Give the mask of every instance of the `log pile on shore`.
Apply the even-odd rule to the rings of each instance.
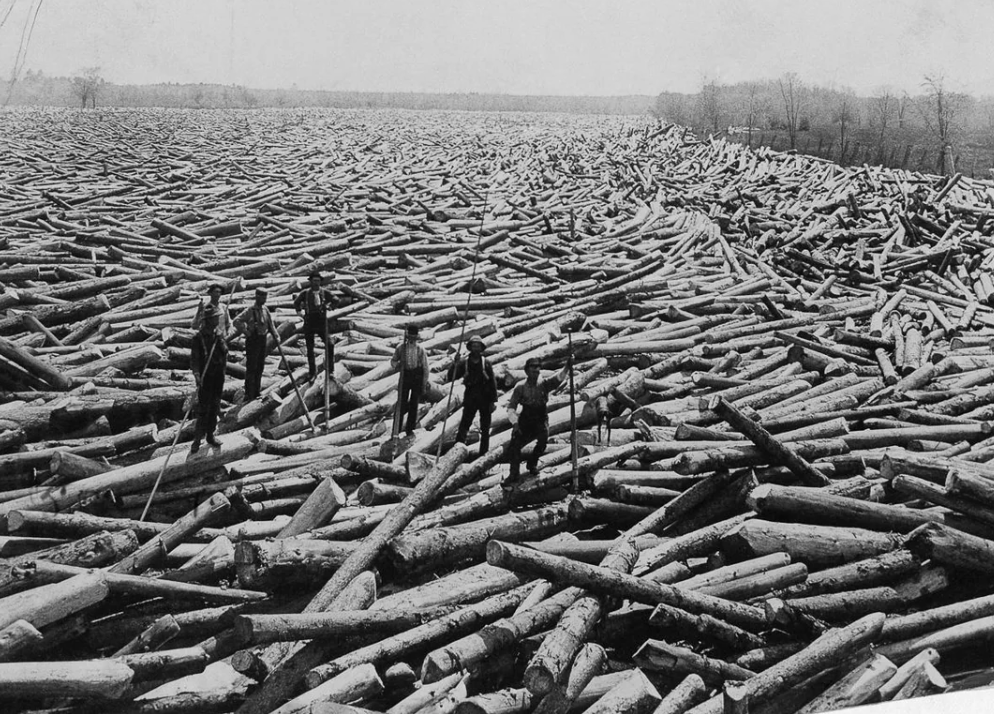
[[[494,712],[814,712],[988,684],[994,621],[994,183],[832,163],[707,139],[645,119],[403,112],[31,111],[0,113],[0,135],[7,137],[0,181],[0,710],[41,713]],[[217,446],[191,453],[191,319],[212,282],[221,282],[232,314],[251,303],[255,288],[267,289],[282,349],[270,349],[260,398],[244,401],[243,339],[232,341]],[[503,409],[530,356],[550,374],[571,361],[575,378],[549,398],[550,444],[536,475],[502,488],[511,427]],[[487,454],[455,441],[464,388],[448,376],[471,335],[482,338],[501,387]],[[332,314],[335,362],[328,380],[310,380],[292,299],[317,269],[352,301]],[[398,377],[389,360],[408,325],[417,325],[431,362],[429,395],[413,437],[392,435]]]

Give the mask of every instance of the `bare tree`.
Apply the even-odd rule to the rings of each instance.
[[[744,116],[747,128],[748,140],[748,145],[751,146],[751,141],[754,127],[756,126],[760,117],[769,110],[768,103],[768,97],[763,91],[762,85],[759,82],[753,81],[747,83],[745,87],[744,104]]]
[[[883,144],[891,116],[895,113],[898,102],[889,87],[884,87],[879,90],[877,95],[872,98],[870,104],[871,118],[873,122],[879,130],[879,144]]]
[[[805,86],[796,73],[788,72],[778,80],[780,92],[784,108],[785,125],[788,132],[791,149],[795,149],[800,117],[805,105],[807,92]]]
[[[725,113],[722,92],[722,86],[713,78],[704,80],[698,98],[698,113],[702,123],[709,127],[712,133],[717,134],[723,117]]]
[[[97,97],[105,83],[104,79],[100,76],[100,67],[90,67],[82,70],[70,79],[70,85],[74,96],[79,99],[81,108],[85,109],[89,103],[90,108],[95,108]]]
[[[960,114],[965,109],[969,99],[966,94],[951,91],[943,75],[926,75],[923,82],[924,94],[918,98],[917,107],[928,130],[939,145],[938,162],[938,171],[948,175],[955,173],[953,146],[959,127]]]
[[[832,121],[839,125],[840,155],[844,157],[847,147],[847,134],[850,127],[857,119],[857,111],[856,106],[857,100],[854,90],[845,88],[837,93],[836,100],[832,109]]]
[[[905,91],[898,100],[896,109],[899,129],[904,129],[906,120],[907,111],[912,102],[911,98]]]

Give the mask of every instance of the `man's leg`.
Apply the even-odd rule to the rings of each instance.
[[[508,448],[509,474],[508,480],[514,482],[520,477],[520,455],[522,447],[525,442],[520,428],[514,428]]]
[[[548,436],[548,429],[547,425],[544,421],[539,424],[534,426],[532,432],[536,441],[535,445],[528,460],[528,470],[533,473],[538,473],[538,461],[545,452],[547,446]]]
[[[207,407],[204,428],[207,442],[212,445],[218,445],[215,437],[215,433],[218,421],[220,409],[220,403],[223,390],[224,378],[224,372],[222,371],[217,375],[205,376],[204,382],[208,392],[207,397]]]
[[[412,380],[410,395],[408,405],[406,430],[409,434],[413,432],[417,426],[418,414],[422,392],[422,376],[420,371],[415,371],[412,376]]]
[[[478,404],[480,419],[480,442],[479,453],[481,456],[489,451],[489,441],[491,425],[491,403],[482,398]]]
[[[316,375],[315,344],[315,333],[309,326],[305,326],[305,340],[309,372],[309,376],[312,380]]]
[[[472,423],[475,413],[476,408],[473,402],[468,398],[464,400],[461,420],[457,432],[456,441],[465,444],[468,435],[468,431]]]
[[[265,357],[265,336],[261,339],[257,336],[253,336],[246,339],[246,367],[245,390],[245,402],[250,401],[258,397],[261,390],[261,379]]]

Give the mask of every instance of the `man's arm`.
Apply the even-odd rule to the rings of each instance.
[[[199,331],[203,323],[205,305],[202,299],[198,304],[197,310],[190,326],[194,330]]]
[[[303,311],[306,298],[306,290],[298,293],[295,297],[293,301],[293,306],[294,310],[298,313],[302,313]]]
[[[191,368],[197,385],[199,388],[202,378],[204,364],[203,366],[204,357],[202,348],[203,343],[199,335],[195,335],[193,344],[191,348]]]
[[[506,411],[507,417],[512,427],[517,427],[518,421],[518,414],[516,410],[520,400],[521,385],[514,387],[507,405]]]
[[[248,319],[251,313],[252,307],[245,309],[236,316],[233,321],[233,326],[236,333],[247,333],[247,327]]]

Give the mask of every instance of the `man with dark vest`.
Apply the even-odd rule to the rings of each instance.
[[[400,383],[397,409],[400,416],[407,415],[405,431],[408,436],[412,435],[417,425],[417,417],[421,399],[428,386],[429,363],[426,351],[418,342],[419,327],[410,324],[406,329],[404,341],[397,347],[391,360],[391,365],[400,370]]]
[[[459,425],[456,440],[465,444],[469,428],[478,412],[480,421],[480,443],[479,456],[484,455],[488,451],[491,421],[491,413],[494,409],[497,397],[497,386],[493,368],[483,354],[485,347],[484,342],[477,334],[467,340],[468,356],[454,366],[453,379],[463,378],[464,390],[462,418]]]
[[[261,389],[261,381],[266,359],[268,335],[274,331],[271,313],[265,304],[268,296],[264,289],[256,289],[254,304],[243,311],[232,321],[236,330],[245,335],[246,376],[245,381],[245,402],[251,401],[259,396]]]
[[[228,354],[226,339],[229,329],[229,322],[226,310],[220,303],[222,287],[213,283],[208,290],[209,299],[200,304],[191,326],[195,331],[191,352],[191,367],[198,389],[198,413],[193,442],[190,448],[190,454],[199,451],[202,439],[206,438],[207,443],[213,447],[221,446],[214,436],[219,416]]]
[[[523,446],[532,441],[536,442],[527,463],[529,472],[533,475],[538,474],[538,461],[545,451],[548,439],[548,395],[567,378],[569,367],[569,362],[561,372],[540,382],[541,362],[538,358],[532,357],[527,360],[524,367],[526,376],[526,381],[515,386],[507,405],[507,415],[512,427],[512,436],[508,450],[510,469],[505,485],[513,485],[520,477],[520,457]],[[521,406],[520,416],[516,409]]]
[[[298,315],[302,317],[310,380],[316,378],[315,337],[319,337],[326,348],[326,369],[330,375],[333,368],[333,347],[329,340],[328,320],[327,313],[329,309],[337,307],[341,301],[334,293],[322,287],[323,278],[320,272],[315,271],[309,275],[309,287],[298,294],[293,301],[293,306]]]

